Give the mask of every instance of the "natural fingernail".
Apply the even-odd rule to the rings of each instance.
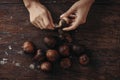
[[[66,29],[65,28],[61,29],[65,31]]]
[[[59,17],[62,18],[64,14],[63,14]]]

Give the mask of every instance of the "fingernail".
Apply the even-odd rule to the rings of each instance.
[[[65,31],[67,29],[64,28],[61,30]]]
[[[63,14],[59,17],[62,18],[64,14]]]

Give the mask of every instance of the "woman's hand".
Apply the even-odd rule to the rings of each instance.
[[[54,29],[54,26],[52,18],[50,13],[45,6],[44,6],[38,2],[31,2],[31,5],[27,8],[29,12],[30,16],[30,22],[35,26],[41,29]]]
[[[70,25],[71,26],[66,26],[66,28],[63,28],[63,30],[68,31],[76,29],[79,25],[85,23],[86,22],[86,18],[88,13],[91,6],[94,1],[95,0],[81,0],[79,1],[74,4],[73,5],[69,10],[60,16],[60,18],[66,20]]]

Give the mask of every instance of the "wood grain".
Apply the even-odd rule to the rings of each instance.
[[[48,4],[51,3],[49,4],[54,3],[73,3],[79,0],[38,0],[42,3],[46,3]],[[100,4],[120,4],[120,1],[118,0],[95,0],[95,3]],[[1,3],[4,4],[2,3],[6,4],[10,3],[15,4],[21,3],[20,4],[22,3],[23,5],[23,0],[1,0],[0,3],[1,5]]]
[[[73,65],[69,70],[63,70],[59,67],[55,67],[54,71],[51,73],[45,73],[39,70],[33,70],[29,69],[29,66],[32,62],[31,57],[28,56],[24,54],[20,54],[21,48],[22,43],[27,40],[35,41],[34,42],[38,48],[45,48],[42,39],[45,35],[50,34],[55,35],[59,34],[55,31],[43,31],[36,28],[29,22],[29,14],[23,4],[20,4],[23,2],[20,0],[3,0],[1,1],[0,2],[0,62],[3,58],[7,58],[8,60],[7,64],[3,65],[0,65],[0,80],[120,80],[120,21],[120,8],[119,10],[120,5],[118,5],[119,1],[120,0],[110,0],[108,1],[112,1],[116,4],[105,5],[106,3],[102,0],[104,4],[97,4],[93,5],[90,12],[89,13],[86,24],[82,25],[76,30],[72,32],[72,34],[77,42],[86,46],[90,51],[91,58],[92,60],[90,65],[85,67],[80,65],[75,57]],[[55,4],[44,3],[50,11],[52,14],[55,23],[59,20],[59,16],[69,8],[72,4],[73,3],[68,3],[64,4],[60,3],[59,5],[54,3]],[[20,63],[20,67],[15,66],[14,62],[12,61],[15,61],[15,63]],[[10,46],[13,49],[9,49]],[[14,3],[19,3],[17,4],[12,4]],[[75,0],[70,0],[73,1]],[[6,3],[8,4],[3,4]]]

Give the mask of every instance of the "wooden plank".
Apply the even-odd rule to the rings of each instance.
[[[120,67],[120,49],[119,51],[120,45],[120,22],[119,24],[120,18],[120,14],[119,5],[106,5],[108,6],[102,5],[94,5],[91,10],[88,16],[88,19],[86,24],[80,26],[80,28],[74,31],[73,30],[73,35],[77,42],[86,46],[93,52],[91,53],[90,54],[92,59],[92,63],[88,66],[85,67],[80,65],[76,59],[73,59],[75,62],[72,67],[68,70],[63,70],[58,67],[56,67],[53,73],[45,73],[41,71],[37,70],[31,70],[30,71],[29,66],[32,62],[31,58],[29,56],[22,54],[20,54],[21,48],[22,43],[27,40],[32,40],[36,44],[38,48],[42,47],[43,48],[45,47],[42,41],[43,37],[48,34],[57,35],[57,31],[42,31],[34,27],[30,24],[29,19],[28,13],[24,6],[20,4],[8,4],[4,5],[0,5],[0,55],[0,59],[1,61],[3,57],[8,59],[8,63],[4,65],[0,65],[0,80],[17,80],[40,80],[38,79],[45,80],[119,80],[120,78],[120,73],[119,75]],[[52,5],[51,3],[51,5],[47,5],[47,6],[52,13],[53,18],[54,16],[54,21],[58,20],[59,19],[59,15],[66,11],[71,5],[72,4],[60,4],[61,6],[57,4]],[[15,62],[16,63],[20,63],[20,67],[15,66]],[[9,49],[10,46],[13,49]]]
[[[47,3],[47,4],[51,3],[49,4],[54,3],[65,3],[63,4],[68,3],[73,3],[79,0],[40,0],[41,3]],[[116,4],[120,3],[120,0],[95,0],[95,3],[98,4]],[[18,3],[23,3],[22,0],[1,0],[0,3],[1,4],[2,3],[6,4],[11,3],[15,3],[13,4]]]

